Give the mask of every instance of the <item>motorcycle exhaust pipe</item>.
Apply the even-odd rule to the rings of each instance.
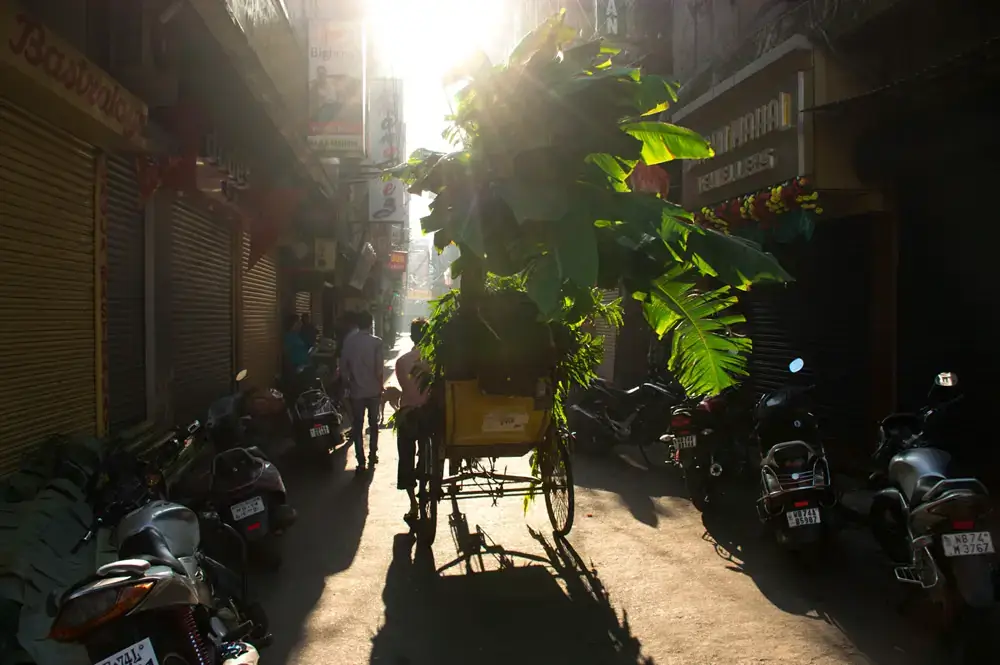
[[[717,462],[712,464],[710,467],[709,472],[712,477],[718,477],[722,475],[723,469],[721,465]]]

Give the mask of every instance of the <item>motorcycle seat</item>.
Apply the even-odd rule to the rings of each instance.
[[[119,547],[119,556],[123,559],[138,559],[147,561],[153,565],[159,565],[166,566],[179,575],[188,576],[188,571],[181,561],[170,551],[165,538],[161,532],[153,526],[147,526],[126,539]]]
[[[951,457],[947,452],[934,448],[915,448],[898,453],[889,463],[889,481],[900,490],[910,506],[915,506],[923,502],[930,491],[941,481],[947,479]]]

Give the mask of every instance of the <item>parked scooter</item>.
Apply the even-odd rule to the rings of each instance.
[[[668,446],[668,461],[683,470],[686,486],[693,505],[699,510],[705,510],[717,497],[724,476],[736,478],[745,472],[748,460],[745,439],[748,428],[740,421],[739,410],[734,403],[736,388],[731,388],[716,396],[688,401],[671,409],[670,432],[660,437],[660,441]]]
[[[83,644],[92,662],[98,665],[139,664],[174,664],[253,665],[259,661],[257,648],[271,641],[261,607],[247,603],[246,582],[200,551],[199,515],[188,508],[163,500],[162,459],[148,464],[119,449],[109,454],[101,481],[94,493],[95,522],[78,547],[104,528],[112,528],[119,560],[106,564],[57,598],[50,597],[50,614],[55,617],[49,636],[57,641]],[[215,517],[206,513],[200,517],[211,522]]]
[[[296,511],[287,503],[287,494],[280,471],[257,446],[248,445],[248,428],[252,427],[252,416],[245,414],[245,395],[239,387],[234,394],[219,399],[210,406],[205,428],[207,435],[216,453],[212,461],[207,495],[190,497],[191,504],[218,512],[222,521],[231,526],[246,542],[250,557],[270,569],[277,569],[282,561],[281,536],[296,521]],[[247,378],[246,369],[236,375],[237,387]],[[194,436],[200,427],[197,422],[189,430],[189,435]]]
[[[574,431],[580,450],[597,454],[607,453],[616,444],[636,443],[645,457],[649,445],[659,445],[659,438],[668,429],[670,408],[680,400],[683,394],[679,388],[652,381],[642,383],[628,390],[622,390],[601,379],[595,379],[576,403],[569,407],[568,417],[570,429]]]
[[[992,508],[986,487],[977,478],[953,476],[950,470],[951,455],[938,446],[939,436],[934,425],[938,416],[962,398],[957,392],[958,378],[954,373],[944,372],[937,375],[928,396],[928,405],[915,414],[892,414],[881,421],[879,428],[879,445],[874,457],[878,470],[872,479],[881,487],[871,506],[870,515],[874,535],[895,566],[895,576],[901,582],[920,586],[953,617],[972,625],[975,618],[985,616],[996,604],[994,557],[995,551],[991,533],[983,521]]]
[[[760,467],[761,491],[757,504],[758,514],[763,523],[773,530],[779,544],[791,547],[816,545],[824,540],[832,531],[833,510],[837,501],[817,422],[805,397],[814,386],[787,385],[761,397],[755,409],[753,438],[757,442],[762,460]],[[794,376],[804,368],[803,359],[797,358],[789,364],[789,370]]]

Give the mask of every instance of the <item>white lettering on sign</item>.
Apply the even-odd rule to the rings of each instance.
[[[773,132],[787,130],[793,126],[792,113],[792,96],[788,93],[779,93],[777,97],[741,116],[711,133],[707,138],[718,156],[750,143]]]
[[[774,168],[776,164],[774,149],[769,148],[722,167],[697,178],[698,193],[704,193],[725,185]]]
[[[528,414],[521,412],[492,412],[485,414],[483,419],[482,432],[486,433],[493,432],[523,432],[526,428],[528,421]]]

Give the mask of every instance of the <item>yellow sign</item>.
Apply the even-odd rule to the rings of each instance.
[[[113,78],[88,60],[43,24],[29,14],[3,3],[0,8],[0,64],[14,69],[127,139],[140,139],[148,119],[148,111],[145,103],[126,90]]]
[[[424,289],[410,289],[407,294],[407,298],[410,300],[431,300],[433,297],[431,291]]]

